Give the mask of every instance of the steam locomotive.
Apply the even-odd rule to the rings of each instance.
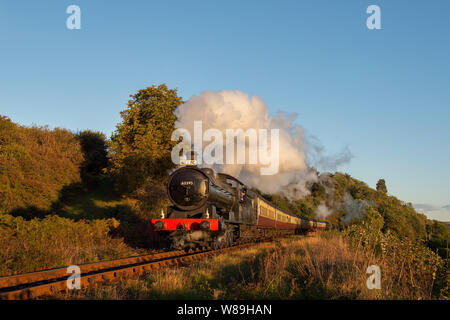
[[[168,240],[173,249],[186,249],[200,247],[211,247],[216,249],[230,246],[234,243],[248,242],[252,240],[292,234],[303,234],[328,229],[328,222],[314,220],[292,214],[275,206],[256,193],[248,189],[241,181],[227,174],[217,173],[209,168],[200,168],[196,166],[195,161],[174,171],[169,177],[167,191],[170,200],[173,205],[168,207],[165,215],[163,211],[160,218],[151,220],[153,229]]]

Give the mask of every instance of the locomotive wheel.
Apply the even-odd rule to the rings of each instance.
[[[221,247],[221,241],[218,240],[220,239],[216,239],[213,244],[213,249],[216,250],[220,249]]]
[[[226,247],[231,247],[233,244],[233,234],[232,232],[228,232],[226,236]]]
[[[215,250],[224,248],[229,246],[229,238],[230,233],[228,232],[226,232],[226,233],[216,238],[213,244],[213,247]]]

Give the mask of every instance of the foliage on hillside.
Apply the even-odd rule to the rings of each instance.
[[[345,229],[344,233],[352,242],[354,246],[361,246],[366,252],[370,253],[377,262],[377,265],[384,264],[386,269],[396,265],[401,268],[395,272],[389,272],[389,277],[391,277],[394,283],[403,289],[403,291],[408,291],[410,296],[415,296],[420,292],[429,292],[430,296],[421,298],[429,298],[433,295],[436,297],[443,297],[449,294],[446,284],[450,279],[448,277],[448,269],[442,258],[436,253],[425,246],[423,242],[407,237],[402,237],[388,229],[383,233],[385,221],[379,212],[369,206],[366,212],[364,219],[360,219]]]
[[[7,213],[17,209],[32,207],[41,210],[49,210],[53,202],[58,199],[60,191],[64,186],[81,181],[79,167],[83,160],[83,155],[76,135],[67,130],[57,128],[51,131],[46,127],[24,127],[14,123],[5,117],[0,117],[0,213]]]
[[[6,117],[0,117],[0,213],[9,213],[28,217],[41,216],[51,213],[61,207],[61,202],[68,201],[72,197],[94,187],[107,163],[107,148],[105,136],[99,132],[84,131],[77,134],[65,129],[58,128],[51,130],[46,127],[26,127],[14,123]]]
[[[381,231],[385,234],[392,234],[400,239],[407,239],[424,243],[434,251],[439,253],[442,257],[446,256],[445,248],[447,239],[450,233],[445,224],[441,222],[428,220],[426,216],[417,212],[410,203],[405,203],[394,196],[388,195],[385,179],[380,179],[377,185],[377,190],[372,189],[365,183],[354,178],[347,174],[337,172],[333,174],[326,173],[319,175],[318,181],[309,185],[310,194],[302,199],[290,200],[281,194],[269,195],[262,195],[268,200],[281,208],[304,217],[328,220],[333,228],[343,231],[350,225],[367,220],[369,215],[378,214],[383,220]],[[327,216],[322,216],[321,207],[326,209]]]
[[[81,168],[81,177],[85,185],[91,188],[98,185],[99,181],[99,177],[101,177],[108,164],[108,148],[106,136],[103,133],[86,130],[81,132],[77,135],[82,151],[84,158]]]
[[[360,220],[367,219],[368,212],[374,212],[380,215],[383,219],[383,226],[381,230],[385,235],[390,232],[402,239],[408,239],[412,241],[418,241],[426,244],[433,249],[444,247],[444,239],[449,238],[449,232],[441,222],[428,220],[425,215],[416,212],[411,203],[405,203],[394,196],[388,195],[385,191],[385,186],[377,191],[369,187],[365,183],[353,178],[347,174],[337,173],[333,175],[325,175],[321,180],[327,183],[332,183],[333,195],[324,201],[328,202],[335,209],[335,213],[328,218],[339,229],[344,229],[348,223],[356,223]]]
[[[130,193],[144,185],[147,179],[157,180],[167,175],[167,170],[173,167],[170,156],[174,143],[171,139],[176,119],[174,112],[175,108],[182,103],[182,98],[178,96],[176,89],[168,89],[166,84],[158,85],[139,90],[136,94],[131,95],[127,108],[121,112],[122,122],[117,125],[117,131],[112,135],[110,148],[111,172],[117,179],[119,190]]]
[[[0,261],[3,266],[2,273],[27,271],[77,262],[85,262],[133,254],[131,247],[147,247],[157,237],[149,231],[148,218],[157,215],[168,203],[165,188],[168,172],[173,166],[169,156],[174,142],[170,140],[176,118],[173,112],[182,101],[176,91],[161,85],[142,89],[132,96],[110,141],[101,133],[86,131],[76,134],[64,129],[50,130],[46,127],[25,127],[14,123],[5,117],[0,117],[0,238]],[[395,257],[403,260],[403,271],[415,275],[415,266],[424,272],[426,291],[440,287],[442,297],[448,297],[449,276],[435,252],[445,257],[445,243],[450,231],[443,223],[428,220],[425,215],[417,213],[410,203],[405,203],[390,195],[384,179],[378,181],[376,190],[345,173],[321,174],[317,172],[318,180],[308,185],[310,194],[301,199],[289,200],[281,194],[264,195],[267,199],[283,209],[305,217],[327,219],[335,230],[342,231],[349,239],[355,239],[362,248],[382,259],[387,267],[398,262]],[[406,286],[417,285],[417,281],[403,277],[396,280]],[[399,295],[418,296],[413,291]],[[31,220],[27,221],[13,216],[21,216]],[[117,187],[113,190],[111,180]],[[38,216],[44,219],[30,219]]]
[[[164,84],[148,87],[140,90],[135,94],[131,96],[126,109],[121,112],[122,122],[117,125],[117,129],[111,137],[109,158],[111,163],[109,172],[115,179],[117,189],[138,201],[138,210],[140,215],[147,218],[154,217],[159,214],[160,210],[168,205],[168,200],[165,189],[168,170],[174,167],[171,158],[171,151],[176,142],[171,141],[171,135],[175,128],[175,120],[174,109],[183,102],[176,89],[170,89]]]
[[[370,208],[380,213],[384,220],[384,226],[383,231],[390,230],[400,236],[412,239],[426,239],[427,235],[427,219],[425,215],[417,213],[410,203],[405,203],[393,196],[389,196],[383,190],[377,191],[371,188],[365,183],[353,178],[349,174],[336,173],[325,178],[327,182],[331,182],[333,186],[334,192],[326,201],[331,203],[333,208],[336,208],[336,224],[341,227],[347,222],[351,222],[354,219],[363,218],[366,211]]]
[[[27,221],[21,217],[14,217],[0,214],[0,276],[30,272],[45,269],[67,266],[73,264],[80,264],[113,259],[121,257],[135,255],[140,252],[125,245],[121,239],[114,239],[109,236],[110,231],[118,227],[120,223],[114,219],[100,219],[89,221],[81,220],[77,222],[53,215],[41,219],[35,218]]]

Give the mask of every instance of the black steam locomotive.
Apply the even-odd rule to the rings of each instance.
[[[256,193],[248,189],[241,181],[227,174],[215,172],[208,168],[200,168],[194,165],[189,165],[177,169],[170,175],[167,188],[169,198],[173,205],[168,207],[166,214],[162,213],[160,219],[151,219],[154,230],[167,237],[174,249],[185,249],[199,247],[223,248],[238,242],[246,242],[259,239],[290,234],[303,234],[328,229],[328,222],[318,221],[298,216],[285,211],[272,204]]]

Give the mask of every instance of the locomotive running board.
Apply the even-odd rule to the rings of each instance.
[[[211,231],[219,231],[219,226],[218,219],[202,219],[180,218],[170,219],[169,217],[164,219],[152,219],[151,221],[154,231],[192,231],[196,230]],[[155,228],[155,224],[160,221],[164,224],[164,228]],[[202,228],[202,222],[209,222],[209,228]]]

